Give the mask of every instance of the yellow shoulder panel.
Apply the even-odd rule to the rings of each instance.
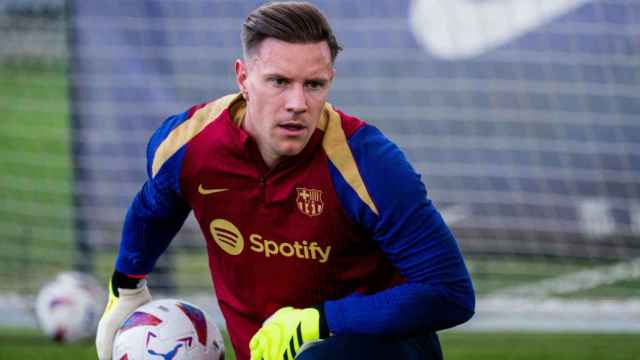
[[[352,153],[348,145],[346,136],[342,128],[339,114],[332,108],[330,104],[326,104],[318,127],[325,130],[325,132],[322,144],[325,152],[330,160],[336,167],[349,186],[356,192],[359,197],[371,210],[374,214],[379,215],[378,210],[367,189],[362,178]]]
[[[194,137],[208,125],[220,116],[225,109],[238,98],[239,94],[231,94],[210,103],[198,110],[188,119],[174,129],[160,145],[155,152],[152,167],[152,177],[156,175],[164,163],[184,145]]]

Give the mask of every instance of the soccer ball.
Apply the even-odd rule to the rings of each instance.
[[[35,307],[37,320],[42,331],[50,338],[59,342],[75,342],[94,336],[99,318],[103,309],[106,296],[93,278],[88,275],[77,272],[64,272],[58,274],[54,280],[45,284],[38,293]]]
[[[197,360],[218,360],[224,358],[224,341],[218,328],[204,311],[191,303],[175,299],[164,299],[152,301],[138,308],[125,320],[117,332],[114,340],[112,360],[121,360],[165,359],[180,360],[184,359]]]

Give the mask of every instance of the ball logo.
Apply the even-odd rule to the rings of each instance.
[[[216,243],[226,252],[231,255],[237,255],[241,253],[244,247],[244,239],[237,227],[227,220],[221,219],[214,219],[210,224],[210,231]]]
[[[135,328],[139,326],[156,326],[162,323],[162,320],[155,316],[151,314],[141,311],[135,311],[126,319],[119,329],[119,332],[124,332],[130,329]]]

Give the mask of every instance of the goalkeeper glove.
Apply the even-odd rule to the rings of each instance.
[[[146,280],[131,278],[122,273],[115,271],[109,285],[109,299],[104,313],[99,321],[96,338],[96,348],[99,360],[111,360],[113,343],[116,332],[127,317],[131,313],[137,308],[151,300],[151,296],[146,285]]]
[[[250,342],[251,360],[280,360],[282,359],[293,360],[300,351],[301,346],[310,342],[325,338],[329,335],[328,327],[324,316],[322,307],[314,308],[297,309],[290,307],[285,307],[280,309],[265,321],[263,325],[253,337]]]

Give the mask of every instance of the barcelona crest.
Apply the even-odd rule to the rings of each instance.
[[[322,191],[317,189],[297,188],[297,197],[296,202],[299,210],[304,214],[311,217],[320,215],[323,211],[324,205],[322,198]]]

